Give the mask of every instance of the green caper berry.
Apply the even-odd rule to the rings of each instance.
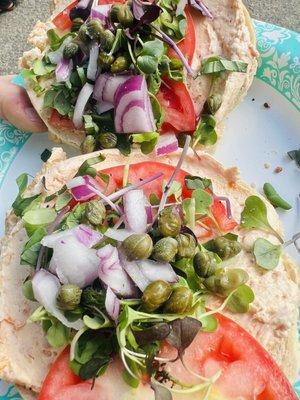
[[[219,274],[213,275],[204,280],[204,284],[211,292],[217,293],[223,296],[227,296],[234,290],[248,281],[249,277],[248,273],[242,269],[235,268],[233,269],[229,269]]]
[[[109,30],[105,30],[102,34],[100,38],[100,44],[102,48],[106,51],[110,51],[113,45],[115,38],[114,34]]]
[[[181,218],[178,211],[173,207],[169,207],[164,209],[163,209],[160,213],[158,221],[158,227],[161,234],[161,235],[166,237],[168,236],[175,237],[180,233],[181,225]]]
[[[161,239],[155,244],[153,248],[152,257],[156,260],[162,262],[169,262],[173,260],[177,252],[178,246],[178,245],[177,241],[173,238],[169,237],[166,237]]]
[[[170,297],[165,304],[164,308],[164,312],[168,313],[177,314],[183,314],[188,313],[191,309],[193,302],[193,295],[192,291],[188,288],[182,286],[182,287],[175,288]]]
[[[72,32],[76,32],[79,31],[80,28],[84,23],[83,19],[79,18],[75,18],[72,22],[72,26],[71,30]]]
[[[190,258],[194,257],[196,248],[196,242],[193,236],[189,234],[179,234],[176,238],[178,245],[178,256],[185,258]]]
[[[109,68],[112,63],[113,63],[115,59],[113,55],[110,55],[106,53],[100,53],[99,57],[98,58],[98,65],[102,68]]]
[[[87,135],[83,142],[82,142],[81,146],[81,150],[83,154],[87,154],[92,152],[94,151],[96,146],[96,142],[95,138],[91,135]]]
[[[87,31],[87,35],[93,40],[100,40],[105,30],[101,22],[97,19],[91,19],[86,25]]]
[[[79,49],[79,48],[78,44],[74,42],[69,42],[65,47],[63,51],[63,55],[65,58],[70,59],[75,56]]]
[[[111,71],[112,73],[116,73],[124,71],[128,69],[130,65],[128,58],[127,58],[123,56],[118,56],[112,64],[111,67]]]
[[[222,103],[222,96],[217,94],[212,94],[214,95],[209,96],[205,104],[205,107],[208,112],[213,115],[217,112],[220,107]]]
[[[209,252],[205,251],[202,251],[195,254],[193,261],[194,269],[198,276],[202,278],[207,278],[215,273],[215,272],[218,268],[218,264],[213,254]]]
[[[226,260],[235,256],[241,251],[241,245],[238,241],[230,240],[225,237],[220,236],[216,238],[209,242],[209,250],[210,250],[216,253],[222,260]]]
[[[83,24],[80,28],[78,32],[78,39],[82,41],[84,43],[90,42],[88,41],[90,40],[88,34],[87,25],[85,24]]]
[[[127,257],[130,261],[134,260],[138,260],[145,259],[149,258],[152,252],[153,248],[153,243],[151,237],[147,234],[132,234],[123,241],[122,247]]]
[[[85,211],[85,215],[88,221],[93,225],[98,225],[102,224],[105,218],[106,214],[106,210],[104,205],[102,201],[100,200],[94,200],[96,201],[91,201],[87,203]]]
[[[172,292],[172,288],[170,284],[162,280],[158,280],[151,283],[147,286],[144,292],[141,300],[141,304],[144,311],[149,312],[153,312],[165,303],[169,298]]]
[[[104,132],[100,134],[98,139],[101,147],[102,148],[106,149],[115,148],[117,144],[117,135],[111,132]]]
[[[72,311],[73,310],[79,305],[81,297],[82,291],[78,286],[70,284],[66,284],[66,285],[61,286],[57,298],[57,303],[60,309],[68,311]]]
[[[110,16],[113,22],[118,22],[120,23],[122,27],[126,28],[131,26],[133,22],[134,18],[132,13],[128,5],[124,4],[116,4],[112,6]]]

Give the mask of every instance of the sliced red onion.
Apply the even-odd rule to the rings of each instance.
[[[69,59],[62,58],[57,65],[55,71],[56,81],[59,82],[65,82],[70,78],[72,71],[73,67],[73,63],[72,59],[67,60]]]
[[[107,287],[105,302],[105,307],[107,312],[109,316],[112,320],[117,321],[120,311],[120,302],[119,300],[115,294],[110,288],[111,287]]]
[[[151,132],[156,129],[150,99],[148,94],[147,85],[144,75],[138,75],[127,79],[127,81],[120,85],[116,92],[114,100],[115,106],[115,128],[118,133],[147,132]]]
[[[98,19],[106,23],[108,17],[110,12],[111,6],[111,4],[105,4],[103,5],[96,5],[91,8],[90,18],[93,19]]]
[[[101,114],[106,112],[114,108],[114,105],[111,103],[102,101],[98,101],[96,105],[96,109],[98,114],[101,115]]]
[[[167,197],[168,199],[168,194],[171,188],[172,184],[176,177],[179,172],[185,157],[188,151],[189,146],[191,141],[191,137],[187,134],[185,143],[183,148],[178,162],[176,167],[168,181],[165,187],[160,203],[158,213],[163,209],[166,203]]]
[[[164,134],[159,136],[158,142],[155,147],[155,151],[157,156],[166,155],[178,150],[178,140],[175,134],[171,133],[169,134]]]
[[[145,208],[146,209],[147,219],[147,224],[152,224],[153,222],[153,211],[152,206],[147,204]]]
[[[100,75],[99,76],[95,83],[93,97],[98,101],[102,101],[110,103],[114,103],[115,94],[120,85],[128,80],[129,75],[114,75],[105,73]]]
[[[87,247],[90,248],[96,244],[102,239],[103,235],[86,225],[81,224],[77,226],[77,227],[51,234],[46,236],[42,239],[41,244],[48,247],[53,248],[57,240],[62,239],[66,236],[72,235],[81,243]]]
[[[97,255],[100,261],[100,265],[98,273],[101,281],[108,286],[116,293],[124,297],[134,297],[137,295],[137,291],[133,283],[127,274],[122,267],[119,258],[118,252],[116,248],[109,244],[97,250]]]
[[[89,5],[91,1],[92,0],[80,0],[77,5],[76,7],[79,8],[87,8]]]
[[[136,233],[142,233],[146,232],[147,228],[147,220],[146,205],[144,193],[142,189],[136,189],[130,191],[126,193],[123,197],[124,210],[126,218],[126,222],[129,229]]]
[[[162,280],[166,281],[170,283],[174,283],[178,281],[178,277],[172,267],[169,263],[162,263],[147,259],[145,260],[141,260],[136,262],[142,274],[151,282],[158,280]]]
[[[227,217],[231,219],[232,218],[232,214],[231,205],[229,198],[224,196],[218,196],[214,195],[214,200],[220,201],[224,201],[226,204]]]
[[[98,277],[99,260],[96,254],[96,250],[88,248],[72,235],[68,235],[58,240],[53,245],[53,254],[50,267],[53,272],[55,272],[62,284],[74,284],[82,288],[92,284],[94,280]]]
[[[137,262],[133,261],[129,261],[126,257],[121,251],[120,254],[120,259],[123,267],[132,280],[139,289],[143,292],[146,288],[151,282],[142,272],[137,264]]]
[[[205,16],[211,19],[215,18],[208,8],[204,3],[203,1],[199,0],[188,0],[188,2],[192,7],[201,12],[203,16]]]
[[[99,50],[99,46],[97,43],[93,43],[90,49],[89,57],[89,61],[87,71],[87,78],[94,81],[96,79],[98,67],[98,60]]]
[[[83,176],[79,176],[74,178],[66,184],[66,185],[71,192],[73,197],[76,201],[86,201],[94,197],[95,197],[95,192],[94,187],[101,191],[101,188],[98,183],[95,179],[87,175]],[[89,187],[90,184],[93,187]]]
[[[85,84],[82,88],[79,94],[75,105],[73,118],[73,122],[76,128],[81,128],[82,126],[82,119],[85,109],[87,103],[89,99],[93,92],[93,87],[94,86],[89,83],[85,83]]]
[[[52,315],[60,321],[64,325],[68,327],[76,330],[80,330],[83,326],[82,320],[71,322],[65,317],[63,312],[57,307],[56,299],[61,286],[58,278],[44,269],[41,269],[37,272],[36,272],[32,280],[32,287],[35,299]]]
[[[67,44],[71,42],[73,38],[70,36],[68,36],[63,42],[60,47],[56,50],[48,53],[47,56],[52,64],[56,64],[56,65],[62,60],[63,56],[64,48],[65,48]]]
[[[135,233],[131,230],[125,229],[118,229],[108,228],[104,234],[104,236],[120,242],[124,241],[127,237],[128,237]]]

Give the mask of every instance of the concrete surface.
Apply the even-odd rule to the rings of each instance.
[[[0,14],[0,74],[5,74],[17,72],[18,68],[18,60],[24,50],[28,47],[26,43],[26,38],[37,20],[45,20],[49,14],[49,6],[48,0],[18,0],[16,8],[11,12]],[[248,7],[252,16],[257,19],[262,20],[286,27],[293,30],[300,31],[300,0],[245,0],[245,3]]]

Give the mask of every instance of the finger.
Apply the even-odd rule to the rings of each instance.
[[[25,90],[18,86],[11,83],[12,76],[6,76],[4,77],[0,77],[0,117],[22,130],[28,132],[43,132],[47,131],[47,128],[33,107]]]

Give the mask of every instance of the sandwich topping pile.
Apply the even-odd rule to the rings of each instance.
[[[78,135],[82,152],[88,153],[98,149],[118,148],[123,154],[128,154],[132,146],[138,146],[145,155],[155,149],[157,155],[167,154],[178,149],[178,134],[185,133],[192,134],[192,145],[214,145],[217,140],[216,124],[218,120],[217,113],[223,114],[226,107],[232,108],[231,102],[249,86],[256,66],[256,52],[251,43],[250,33],[242,26],[243,6],[237,3],[232,5],[232,16],[222,15],[227,9],[225,4],[221,6],[214,5],[212,11],[200,0],[176,1],[161,0],[154,2],[137,0],[108,4],[104,1],[82,0],[72,2],[47,24],[39,23],[32,34],[32,41],[37,47],[23,57],[23,74],[35,96],[33,104],[37,107],[46,120],[50,130],[73,132],[73,145]],[[236,87],[230,89],[231,100],[226,98],[226,85],[229,80],[237,82]],[[206,28],[205,18],[213,25]],[[239,24],[234,32],[235,17]],[[246,75],[242,78],[231,75]]]
[[[253,195],[247,197],[239,220],[233,217],[231,198],[218,195],[213,181],[205,176],[190,175],[181,169],[191,140],[188,136],[176,166],[149,161],[97,170],[93,167],[102,163],[105,157],[101,154],[85,160],[73,178],[58,191],[46,197],[41,193],[27,198],[23,194],[27,185],[27,177],[23,174],[17,179],[20,191],[13,205],[14,213],[21,218],[28,237],[21,254],[21,264],[32,266],[32,272],[23,283],[23,293],[26,298],[39,304],[29,321],[42,324],[45,336],[52,347],[60,348],[70,343],[70,349],[63,352],[43,385],[39,399],[48,399],[58,381],[55,377],[61,367],[69,371],[67,377],[60,376],[61,384],[71,376],[70,382],[83,382],[93,400],[104,391],[108,379],[112,398],[123,398],[130,388],[139,388],[134,399],[153,398],[167,400],[197,393],[207,400],[212,393],[223,399],[241,395],[248,400],[255,394],[261,399],[295,399],[292,388],[278,367],[262,347],[241,327],[220,314],[226,312],[233,316],[241,314],[248,315],[255,296],[251,286],[260,288],[247,270],[247,263],[238,258],[247,249],[248,256],[260,274],[270,275],[281,264],[282,238],[269,222],[265,203],[260,197]],[[255,233],[255,244],[244,246],[244,232]],[[277,324],[278,336],[290,328],[281,321],[267,322]],[[256,310],[264,294],[257,291],[258,300]],[[236,359],[240,359],[239,366],[232,367]],[[296,291],[295,286],[289,285],[290,292]],[[249,319],[255,319],[253,309]],[[275,321],[279,312],[274,312]]]

